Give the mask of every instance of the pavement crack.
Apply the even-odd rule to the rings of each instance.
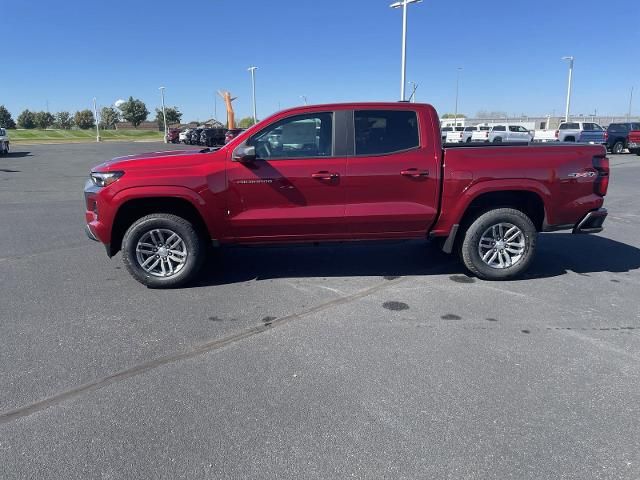
[[[66,401],[75,399],[86,393],[92,392],[169,364],[196,357],[203,354],[214,351],[249,338],[287,323],[330,308],[355,301],[406,280],[406,277],[389,281],[387,280],[355,293],[322,303],[299,312],[276,318],[267,323],[263,323],[249,327],[231,335],[194,346],[183,352],[171,354],[154,359],[117,372],[113,374],[82,384],[27,405],[15,409],[0,413],[0,425],[6,424],[41,411]]]

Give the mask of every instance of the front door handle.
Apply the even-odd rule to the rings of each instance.
[[[428,170],[419,170],[415,168],[409,168],[411,169],[404,170],[399,173],[404,176],[409,176],[413,178],[417,178],[424,177],[428,176],[429,174]]]
[[[312,174],[311,177],[315,179],[324,180],[333,180],[338,178],[339,174],[335,172],[324,171],[320,171]]]

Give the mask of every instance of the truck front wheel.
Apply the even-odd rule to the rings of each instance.
[[[483,279],[490,280],[506,280],[517,276],[525,271],[529,266],[536,250],[537,231],[530,218],[521,211],[509,208],[499,208],[488,211],[477,218],[466,231],[461,248],[461,254],[463,262],[470,272]]]
[[[203,263],[205,252],[205,243],[203,238],[189,221],[172,214],[157,213],[145,216],[134,222],[125,233],[122,243],[123,261],[128,271],[137,281],[151,288],[172,288],[182,286],[196,277]]]

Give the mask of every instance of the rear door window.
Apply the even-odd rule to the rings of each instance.
[[[493,126],[493,131],[506,131],[506,127],[504,126],[495,126],[494,128]]]
[[[627,125],[623,124],[610,124],[608,128],[609,131],[617,133],[623,133],[627,131]]]
[[[403,151],[419,147],[419,139],[417,115],[415,111],[407,110],[360,110],[354,112],[355,132],[355,155],[380,155]],[[451,128],[443,128],[442,131],[451,131]]]
[[[579,128],[579,124],[577,123],[564,123],[559,126],[560,131],[561,130],[578,130]]]

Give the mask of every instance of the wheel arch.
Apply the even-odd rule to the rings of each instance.
[[[204,235],[210,236],[210,231],[201,212],[190,200],[183,197],[175,196],[151,196],[147,197],[132,198],[125,201],[120,205],[116,212],[113,220],[108,254],[111,256],[115,255],[121,248],[124,235],[127,230],[135,221],[144,216],[155,213],[162,213],[173,214],[187,220],[195,227],[197,231]]]
[[[486,211],[498,208],[513,208],[521,211],[527,215],[532,221],[538,231],[542,231],[546,214],[545,211],[545,204],[541,195],[537,192],[530,190],[524,190],[510,189],[508,190],[493,191],[480,193],[471,200],[466,207],[459,221],[461,231],[464,231],[473,221],[473,220]]]

